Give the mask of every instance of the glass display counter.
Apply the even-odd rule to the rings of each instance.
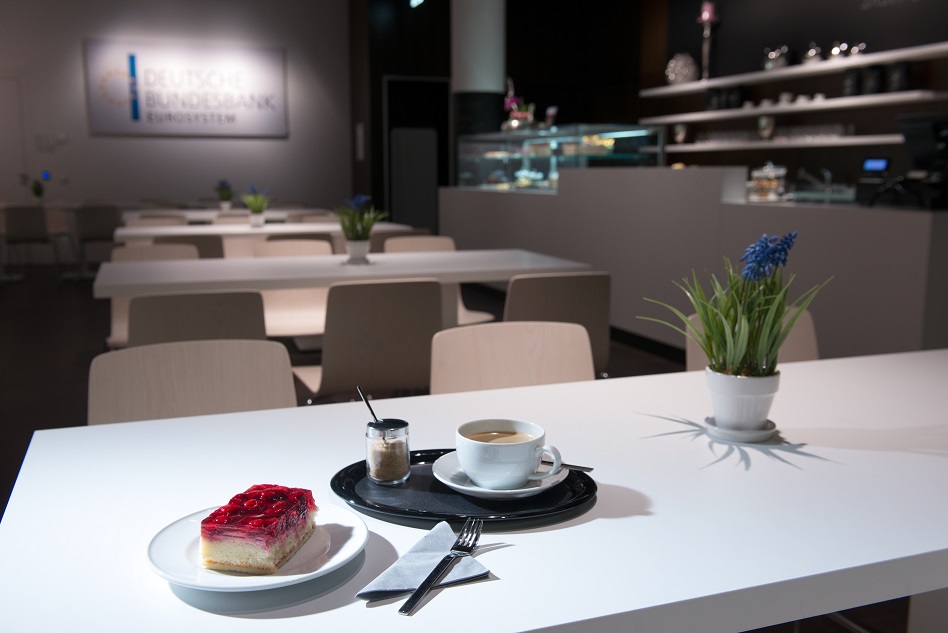
[[[556,191],[560,167],[587,168],[601,166],[653,166],[661,164],[660,150],[662,143],[660,128],[612,124],[575,124],[464,136],[458,139],[457,186],[506,191]]]

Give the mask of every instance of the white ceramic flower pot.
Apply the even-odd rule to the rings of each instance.
[[[219,203],[219,208],[222,213],[226,213],[232,210],[232,201],[225,201],[221,200]]]
[[[759,430],[766,426],[770,409],[779,386],[780,378],[779,371],[772,376],[760,377],[735,376],[716,372],[706,367],[706,377],[711,397],[715,424],[718,428],[736,430]]]
[[[258,228],[263,226],[265,222],[265,217],[263,212],[256,213],[252,212],[250,215],[250,226]]]
[[[359,265],[368,263],[367,255],[369,251],[370,244],[370,240],[347,240],[346,242],[347,252],[349,256],[347,263],[352,264]]]

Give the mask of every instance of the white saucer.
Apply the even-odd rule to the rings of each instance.
[[[510,490],[496,490],[482,488],[473,483],[460,467],[456,452],[452,451],[438,458],[432,465],[432,472],[438,480],[459,493],[483,499],[517,499],[529,497],[545,491],[562,482],[569,474],[568,469],[564,468],[558,473],[552,476],[541,480],[531,481],[521,488]]]
[[[708,434],[713,438],[724,441],[754,443],[766,441],[772,437],[776,432],[776,426],[774,422],[768,420],[764,428],[757,430],[746,430],[724,429],[717,427],[713,417],[707,417],[705,420]]]
[[[200,523],[216,506],[181,518],[159,531],[149,545],[148,554],[153,569],[158,575],[174,584],[195,589],[226,592],[263,590],[292,585],[328,574],[346,564],[362,551],[367,540],[368,532],[366,525],[356,514],[347,508],[326,504],[319,507],[316,518],[316,529],[299,551],[273,575],[257,575],[235,574],[205,569],[201,564],[199,552]]]

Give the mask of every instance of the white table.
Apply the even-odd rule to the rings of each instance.
[[[122,214],[123,222],[132,219],[137,219],[143,216],[184,216],[190,224],[205,224],[210,223],[222,213],[219,208],[159,208],[155,209],[145,209],[125,210]],[[289,215],[311,213],[315,214],[325,212],[325,209],[283,209],[271,207],[263,211],[267,222],[284,222]],[[245,209],[234,209],[225,213],[228,215],[250,213]]]
[[[587,264],[518,249],[404,253],[371,253],[368,265],[345,265],[346,255],[302,257],[237,258],[136,262],[105,262],[100,266],[93,286],[94,296],[98,298],[151,294],[243,289],[257,290],[328,286],[339,281],[412,278],[435,278],[444,284],[502,282],[517,274],[589,270]],[[456,286],[445,286],[442,301],[446,327],[452,324],[452,315],[456,321],[457,305]]]
[[[153,536],[172,521],[216,504],[252,484],[268,482],[310,487],[320,505],[346,506],[328,487],[338,469],[364,458],[363,428],[369,414],[360,402],[262,412],[36,431],[0,527],[2,626],[9,631],[75,630],[93,624],[102,631],[436,631],[511,631],[539,630],[731,633],[948,587],[948,506],[945,495],[948,467],[948,350],[784,364],[781,388],[772,412],[785,444],[733,445],[710,441],[699,425],[710,410],[702,373],[692,372],[525,388],[375,401],[377,414],[410,420],[413,450],[451,447],[456,425],[478,417],[505,416],[540,421],[567,461],[591,465],[599,490],[596,505],[583,515],[547,527],[506,531],[498,524],[483,537],[479,560],[493,572],[489,580],[443,589],[410,618],[395,613],[402,599],[367,606],[353,595],[422,537],[424,531],[362,515],[371,532],[363,559],[317,582],[255,595],[228,596],[175,589],[151,571],[145,550]],[[670,418],[693,421],[695,429]]]
[[[345,241],[338,221],[295,223],[267,223],[260,227],[250,227],[248,218],[247,224],[191,224],[185,225],[120,227],[114,232],[113,239],[117,244],[146,240],[152,240],[157,237],[192,236],[212,235],[223,237],[225,257],[253,257],[253,241],[265,240],[268,236],[275,235],[289,236],[313,233],[332,233],[334,249],[338,252],[344,249]],[[407,225],[383,221],[376,223],[372,230],[377,232],[400,231],[412,228]]]

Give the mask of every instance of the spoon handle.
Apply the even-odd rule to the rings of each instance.
[[[377,423],[379,420],[374,412],[368,400],[362,391],[360,386],[357,386],[357,391],[361,398],[368,408],[373,418]]]
[[[592,467],[588,467],[569,464],[565,463],[561,463],[561,468],[562,468],[584,472],[591,472],[594,470]],[[541,464],[553,466],[552,465],[553,462],[546,460],[541,460]]]

